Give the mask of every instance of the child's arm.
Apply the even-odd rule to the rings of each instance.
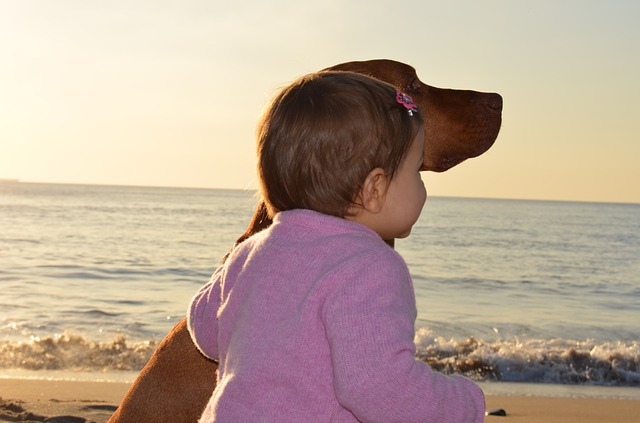
[[[362,422],[429,421],[444,423],[481,423],[484,418],[484,397],[481,390],[470,380],[459,376],[449,377],[431,370],[426,363],[415,360],[414,327],[416,314],[414,294],[410,276],[402,259],[394,253],[372,259],[365,265],[342,272],[339,279],[333,282],[338,289],[327,299],[324,315],[327,334],[331,350],[334,373],[334,384],[338,401]]]
[[[221,299],[221,281],[222,267],[220,267],[214,273],[208,283],[201,288],[192,300],[187,313],[187,326],[192,339],[195,344],[202,353],[207,357],[214,360],[219,360],[218,345],[218,325],[217,314]]]

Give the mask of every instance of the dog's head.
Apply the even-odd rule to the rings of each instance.
[[[390,60],[374,60],[350,62],[336,65],[325,70],[349,71],[367,75],[391,84],[411,96],[419,106],[424,116],[425,124],[425,148],[423,170],[443,172],[469,158],[477,157],[489,149],[495,141],[501,125],[502,97],[497,94],[463,90],[443,89],[424,84],[418,77],[414,68],[406,64]]]

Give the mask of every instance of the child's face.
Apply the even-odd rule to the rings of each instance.
[[[412,227],[418,219],[427,196],[426,190],[419,171],[423,163],[424,145],[424,130],[419,130],[410,148],[391,181],[388,187],[382,211],[384,215],[383,226],[379,228],[378,232],[384,239],[405,238],[410,234]]]

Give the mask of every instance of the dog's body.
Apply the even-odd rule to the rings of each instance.
[[[388,82],[410,95],[419,106],[424,116],[425,126],[425,148],[423,170],[442,172],[469,158],[482,154],[492,146],[497,136],[501,122],[502,99],[498,94],[482,93],[472,91],[441,89],[424,84],[418,78],[414,69],[405,64],[389,60],[373,60],[362,62],[349,62],[326,69],[358,72]],[[203,357],[192,342],[184,319],[176,325],[159,346],[130,389],[119,408],[110,419],[109,423],[174,422],[196,422],[215,388],[215,378],[216,364]],[[238,239],[238,243],[272,224],[262,202],[258,207],[245,233]]]

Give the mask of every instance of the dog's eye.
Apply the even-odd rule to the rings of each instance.
[[[410,91],[415,91],[420,89],[422,85],[421,81],[420,80],[416,78],[412,78],[407,86],[407,90]]]

